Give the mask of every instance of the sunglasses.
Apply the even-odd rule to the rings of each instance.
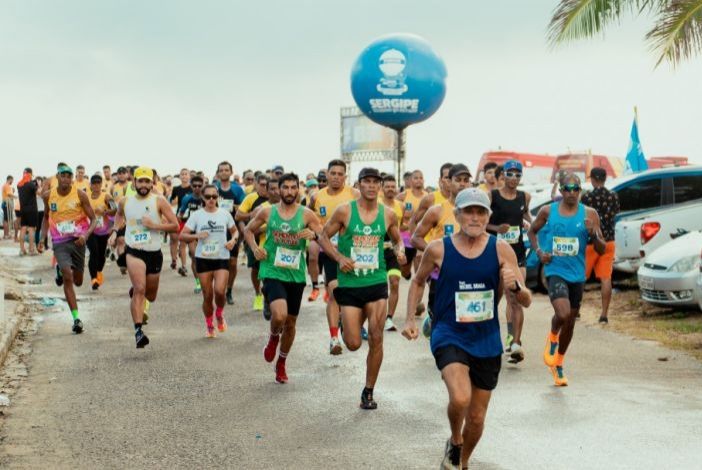
[[[218,199],[219,196],[217,195],[204,195],[203,198],[207,200],[214,200]]]
[[[578,192],[581,190],[581,186],[577,184],[565,184],[567,185],[562,185],[560,189],[565,192]]]
[[[520,172],[506,172],[505,175],[508,178],[520,178],[522,177],[522,173]]]
[[[201,188],[204,186],[200,184],[195,184],[190,186],[192,186],[192,188]]]

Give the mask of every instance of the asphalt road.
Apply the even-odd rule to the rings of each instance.
[[[107,268],[106,285],[97,293],[81,288],[80,310],[87,331],[77,337],[70,332],[70,314],[62,307],[42,313],[40,331],[30,339],[33,352],[27,359],[29,373],[6,412],[0,435],[0,468],[222,468],[263,469],[371,468],[375,469],[438,468],[449,432],[444,410],[448,398],[425,339],[409,344],[398,332],[385,334],[385,359],[375,393],[380,408],[364,412],[357,407],[363,385],[366,348],[336,357],[328,355],[328,336],[322,301],[303,305],[295,344],[288,360],[289,385],[276,385],[271,365],[263,361],[261,352],[269,324],[250,309],[252,296],[247,270],[242,267],[236,286],[236,305],[224,310],[231,329],[214,340],[206,340],[200,307],[201,297],[192,293],[193,280],[181,278],[166,266],[158,299],[152,306],[150,324],[145,328],[152,342],[144,351],[135,349],[127,298],[128,281],[112,265]],[[471,468],[490,469],[699,468],[702,455],[702,365],[688,356],[595,327],[578,326],[565,364],[571,386],[557,389],[540,357],[551,309],[545,296],[538,296],[527,314],[525,337],[526,361],[518,366],[505,363],[489,410],[485,434],[472,459]],[[33,272],[43,277],[43,285],[30,287],[38,292],[57,295],[48,267]]]

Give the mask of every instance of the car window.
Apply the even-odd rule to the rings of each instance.
[[[702,199],[702,175],[690,175],[686,176],[678,176],[674,178],[674,199],[676,204],[694,200]]]
[[[661,206],[661,179],[652,179],[644,181],[635,182],[622,189],[617,191],[620,203],[620,211],[625,212]]]

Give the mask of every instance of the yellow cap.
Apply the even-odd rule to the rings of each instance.
[[[138,167],[135,171],[134,175],[134,179],[136,180],[143,179],[148,179],[153,181],[153,170],[147,167]]]

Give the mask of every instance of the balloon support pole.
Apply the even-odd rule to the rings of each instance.
[[[403,180],[402,177],[404,173],[405,169],[405,147],[404,142],[405,134],[404,129],[397,130],[396,155],[396,176],[398,188],[402,184]]]

